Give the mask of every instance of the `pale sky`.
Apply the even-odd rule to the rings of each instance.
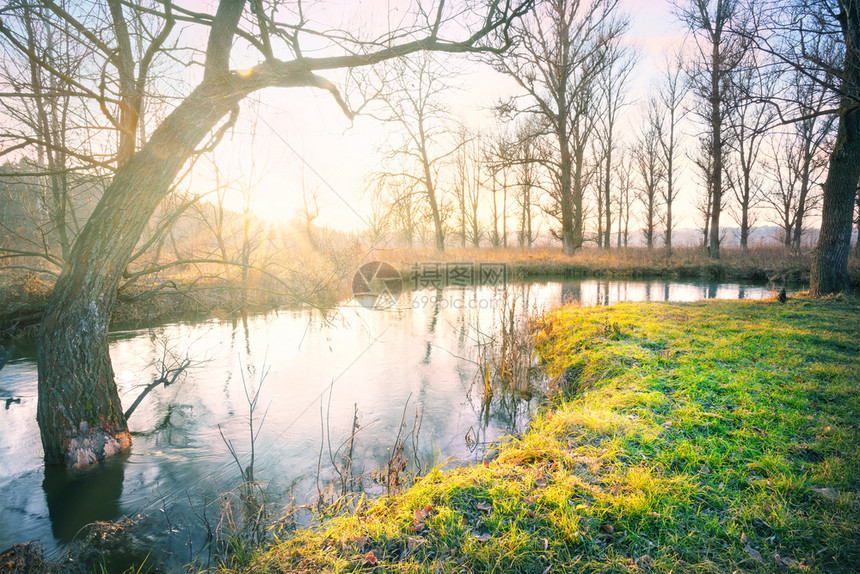
[[[366,226],[361,217],[366,213],[362,196],[365,177],[378,166],[378,149],[389,139],[394,128],[371,118],[359,117],[351,124],[327,92],[317,89],[268,89],[252,97],[259,105],[246,100],[235,133],[225,139],[215,153],[216,160],[223,171],[253,186],[252,207],[260,217],[272,221],[282,221],[293,217],[302,204],[302,177],[307,190],[318,190],[320,209],[319,223],[337,228],[359,230]],[[621,0],[621,8],[630,15],[631,25],[627,41],[638,48],[640,58],[631,80],[629,99],[634,103],[628,106],[619,131],[629,136],[638,131],[641,115],[635,100],[643,100],[649,88],[659,75],[664,61],[683,40],[683,29],[671,12],[671,4],[663,0],[648,2]],[[500,98],[513,94],[517,89],[513,81],[463,57],[454,60],[462,73],[454,82],[461,86],[449,99],[449,110],[453,115],[466,118],[471,125],[492,127],[492,118],[488,108]],[[677,227],[695,227],[697,223],[692,207],[694,182],[690,181],[690,174],[681,173],[682,194],[676,207]],[[198,191],[212,186],[206,181],[212,179],[209,166],[201,164],[195,172],[193,188]],[[260,109],[253,146],[246,136],[255,117],[254,108]],[[240,209],[241,195],[232,194],[229,208]],[[373,14],[380,14],[379,5],[388,6],[386,1],[370,3]]]

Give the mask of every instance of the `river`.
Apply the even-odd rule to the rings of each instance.
[[[364,487],[374,494],[385,489],[366,477],[387,462],[402,425],[410,464],[461,464],[480,459],[491,441],[522,430],[537,405],[537,397],[482,404],[483,390],[474,388],[476,345],[497,331],[504,306],[515,300],[518,312],[536,312],[567,302],[595,305],[626,301],[690,301],[708,298],[763,298],[771,293],[763,286],[655,281],[558,280],[508,284],[505,292],[501,286],[453,287],[405,291],[389,310],[367,309],[351,301],[334,310],[283,310],[246,318],[171,324],[111,333],[111,354],[120,395],[126,407],[157,374],[159,362],[187,359],[191,364],[173,385],[152,391],[129,419],[134,443],[128,455],[76,474],[44,467],[35,416],[37,376],[34,353],[25,350],[0,372],[0,397],[7,398],[0,414],[0,549],[36,539],[56,559],[87,523],[131,517],[136,524],[133,540],[124,542],[118,560],[139,561],[155,549],[147,560],[172,570],[195,561],[206,564],[206,526],[218,523],[223,507],[219,494],[237,488],[241,473],[226,444],[231,443],[243,467],[250,459],[249,398],[259,388],[254,424],[254,478],[263,483],[275,513],[291,495],[295,505],[312,505],[337,475],[330,461],[347,450],[355,422],[357,431],[352,446],[355,475],[365,475]]]

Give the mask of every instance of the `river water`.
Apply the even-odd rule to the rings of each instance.
[[[159,362],[188,359],[191,365],[173,386],[156,388],[128,420],[135,441],[128,455],[77,474],[45,467],[35,418],[37,374],[33,352],[25,350],[0,372],[0,420],[0,551],[16,543],[38,540],[50,557],[58,557],[88,522],[131,517],[137,524],[134,541],[125,543],[123,559],[139,561],[153,549],[147,564],[159,563],[172,570],[206,556],[206,524],[215,525],[223,513],[218,496],[241,483],[240,470],[226,443],[231,443],[242,466],[247,466],[250,454],[248,395],[260,390],[254,417],[254,478],[263,483],[275,509],[291,495],[295,505],[312,504],[337,475],[330,461],[349,448],[348,440],[357,422],[353,448],[354,474],[368,476],[386,463],[402,426],[410,464],[462,464],[479,459],[490,442],[522,430],[538,403],[531,397],[482,405],[482,390],[474,387],[476,346],[497,331],[504,307],[515,300],[518,313],[539,311],[573,301],[590,306],[622,301],[690,301],[708,298],[763,298],[770,292],[763,286],[654,281],[566,280],[408,291],[388,310],[366,309],[352,301],[324,314],[316,310],[284,310],[246,318],[170,324],[112,334],[111,354],[120,395],[126,407],[157,374]],[[376,494],[384,489],[366,478],[365,488]]]

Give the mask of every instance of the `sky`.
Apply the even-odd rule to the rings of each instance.
[[[317,193],[320,209],[318,223],[347,230],[360,230],[366,227],[363,191],[369,173],[377,168],[380,147],[393,137],[393,127],[371,118],[359,116],[352,122],[344,115],[328,93],[319,89],[265,89],[244,102],[237,128],[219,147],[215,155],[219,168],[237,178],[236,188],[252,188],[252,208],[262,218],[274,222],[288,220],[302,207],[302,188]],[[630,16],[630,28],[626,41],[636,47],[640,59],[630,81],[630,105],[626,111],[620,132],[629,135],[638,130],[639,105],[659,75],[666,59],[683,40],[683,28],[674,16],[670,2],[661,0],[648,2],[621,0],[619,8]],[[463,57],[454,57],[451,65],[461,72],[453,81],[458,86],[447,103],[451,114],[465,118],[474,126],[493,126],[489,107],[501,98],[517,93],[512,80]],[[676,208],[678,227],[696,227],[691,193],[683,193]],[[211,166],[202,165],[195,172],[193,188],[201,192],[212,187]],[[241,209],[242,193],[235,192],[228,195],[228,207]],[[384,13],[387,2],[362,3],[373,14]],[[691,177],[682,173],[681,186]],[[257,133],[252,141],[247,136],[253,129]]]

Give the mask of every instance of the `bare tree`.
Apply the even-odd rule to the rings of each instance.
[[[518,148],[516,139],[505,129],[504,125],[500,123],[491,139],[485,141],[486,147],[484,153],[486,169],[489,173],[491,200],[491,216],[493,223],[491,242],[494,247],[508,246],[508,190],[515,185],[513,181],[515,177],[513,168],[519,163],[517,158]]]
[[[691,159],[695,165],[704,193],[698,195],[695,206],[697,210],[702,216],[702,247],[707,248],[709,244],[711,216],[714,197],[713,188],[713,161],[712,157],[713,147],[710,143],[708,136],[699,139],[699,144],[694,154]]]
[[[685,0],[683,4],[676,4],[678,15],[694,35],[697,57],[691,76],[694,94],[703,103],[700,114],[708,130],[708,140],[712,146],[710,165],[712,172],[709,185],[713,198],[711,202],[708,246],[710,259],[720,259],[720,216],[722,211],[724,186],[724,125],[726,118],[726,92],[730,78],[729,74],[735,68],[745,52],[745,43],[742,36],[733,33],[733,28],[743,28],[740,18],[744,15],[739,0]]]
[[[396,157],[406,170],[392,175],[414,179],[424,192],[433,222],[435,247],[439,251],[444,251],[445,236],[441,208],[440,172],[445,162],[456,151],[457,142],[445,142],[450,131],[450,119],[440,97],[443,93],[450,90],[443,64],[438,62],[432,53],[422,52],[412,56],[395,61],[381,77],[386,85],[393,86],[391,90],[380,95],[386,109],[383,119],[397,125],[402,135],[402,140],[386,153],[390,159]]]
[[[421,193],[414,190],[414,182],[401,179],[386,178],[386,186],[389,192],[388,202],[391,210],[392,224],[400,234],[403,242],[409,248],[413,247],[416,234],[423,216],[420,203]]]
[[[601,242],[605,249],[610,249],[613,204],[612,197],[612,179],[615,172],[613,161],[613,153],[617,145],[616,126],[621,109],[626,105],[629,86],[628,81],[638,58],[629,47],[616,44],[611,44],[606,47],[605,54],[606,64],[597,80],[597,88],[602,100],[602,108],[596,130],[597,138],[602,158],[602,178],[598,185],[598,200],[602,205],[602,213],[605,218],[605,224],[601,226],[604,236]]]
[[[410,23],[365,42],[351,34],[331,32],[328,25],[313,22],[299,4],[297,10],[267,8],[255,1],[245,18],[246,4],[243,0],[221,0],[214,14],[199,13],[167,3],[148,6],[108,0],[109,16],[105,19],[100,6],[85,2],[70,12],[52,3],[45,3],[62,22],[55,31],[92,50],[86,69],[102,71],[68,78],[71,88],[98,103],[107,124],[118,136],[115,157],[116,172],[70,250],[67,264],[53,288],[39,332],[39,399],[37,412],[46,463],[84,465],[117,453],[131,445],[131,438],[116,389],[108,348],[108,322],[124,270],[152,214],[168,192],[183,166],[199,152],[199,146],[214,147],[237,116],[240,102],[251,93],[269,87],[311,87],[328,91],[343,110],[352,113],[334,83],[319,74],[327,70],[352,70],[425,50],[450,52],[495,51],[508,47],[510,25],[530,7],[526,4],[491,3],[486,7],[449,7],[443,3],[431,12],[420,6]],[[196,30],[176,38],[177,42],[191,42],[209,33],[205,49],[188,43],[185,48],[191,62],[203,54],[202,73],[196,86],[186,93],[176,81],[171,100],[176,106],[149,131],[145,142],[138,141],[142,102],[142,89],[158,51],[178,20]],[[28,47],[26,2],[7,3],[0,29],[5,51],[26,58],[40,58]],[[142,40],[147,46],[137,63],[129,46],[128,12],[155,20]],[[229,69],[234,44],[256,63],[240,73]],[[2,138],[7,151],[32,145],[18,136]],[[308,38],[313,38],[314,52],[325,56],[312,56],[303,49]],[[61,75],[42,59],[38,64],[52,75]],[[121,110],[117,117],[108,106]]]
[[[479,246],[481,235],[479,217],[480,195],[483,183],[483,162],[480,156],[481,143],[479,134],[471,134],[465,126],[460,125],[457,135],[457,147],[454,157],[453,189],[456,201],[458,233],[460,237],[461,247],[465,247],[468,240],[475,247]]]
[[[676,56],[673,61],[668,62],[657,90],[655,103],[659,111],[655,116],[658,120],[655,126],[661,150],[661,161],[666,184],[662,189],[662,196],[665,207],[665,223],[664,242],[667,250],[671,255],[672,247],[672,233],[675,223],[673,209],[677,196],[676,180],[678,173],[676,161],[680,150],[680,134],[679,126],[688,112],[684,105],[689,88],[680,56]]]
[[[617,196],[618,206],[617,212],[618,216],[618,226],[617,247],[621,248],[623,239],[623,246],[627,249],[629,240],[629,227],[631,220],[631,208],[635,200],[635,196],[632,192],[635,184],[635,170],[634,161],[631,153],[626,151],[616,166],[616,178],[618,182],[618,192]]]
[[[615,17],[617,0],[548,0],[538,4],[534,13],[523,19],[516,29],[517,43],[513,49],[494,61],[495,67],[515,80],[525,92],[525,96],[509,103],[510,111],[537,115],[545,127],[545,137],[552,141],[553,154],[544,160],[555,181],[554,188],[557,192],[556,209],[561,225],[561,236],[564,254],[570,255],[581,246],[583,226],[584,160],[586,145],[594,126],[593,103],[594,80],[607,63],[601,54],[606,45],[615,41],[626,28],[626,22]]]
[[[365,191],[365,195],[369,206],[369,211],[367,214],[367,221],[370,227],[371,241],[375,244],[390,227],[393,213],[393,206],[386,196],[386,181],[377,179],[371,183]]]
[[[820,195],[818,191],[827,166],[826,149],[831,145],[836,117],[825,113],[831,96],[816,83],[808,79],[802,72],[794,70],[788,76],[787,98],[798,105],[802,117],[788,126],[789,131],[778,134],[772,142],[771,193],[766,195],[766,200],[773,209],[777,217],[777,223],[783,231],[784,244],[799,252],[805,227],[809,217],[820,205]]]
[[[774,115],[769,105],[757,97],[757,93],[767,93],[775,88],[775,76],[770,74],[763,76],[754,54],[748,54],[745,60],[734,70],[729,108],[729,118],[731,135],[729,146],[734,153],[736,161],[732,165],[734,169],[726,171],[729,186],[733,191],[737,209],[732,211],[733,217],[740,228],[740,248],[747,250],[751,230],[756,222],[756,208],[763,202],[762,193],[763,184],[760,174],[760,153],[767,129],[770,125]]]
[[[22,258],[40,258],[39,270],[55,277],[67,259],[81,224],[92,210],[113,167],[93,153],[92,142],[98,139],[86,118],[88,110],[81,110],[72,78],[91,55],[91,47],[79,45],[57,30],[63,23],[47,6],[35,4],[20,6],[20,42],[27,50],[26,56],[18,58],[12,52],[0,62],[0,83],[9,88],[0,99],[0,105],[6,120],[0,139],[7,143],[0,155],[30,148],[36,154],[13,169],[9,165],[0,176],[21,192],[26,185],[39,207],[29,212],[27,226],[11,227],[0,224],[10,238],[0,248],[4,260],[18,260]],[[48,70],[40,62],[50,64]]]
[[[642,221],[644,238],[648,249],[653,249],[657,232],[657,225],[660,219],[660,187],[665,175],[661,161],[661,150],[654,124],[653,117],[645,122],[646,123],[633,151],[640,181],[637,197],[644,210]],[[654,108],[649,108],[652,114]]]
[[[515,175],[517,189],[516,199],[520,214],[519,245],[531,247],[537,235],[537,229],[533,229],[534,217],[534,209],[537,205],[535,194],[540,188],[539,160],[538,156],[539,150],[536,144],[532,125],[523,122],[516,130]]]

